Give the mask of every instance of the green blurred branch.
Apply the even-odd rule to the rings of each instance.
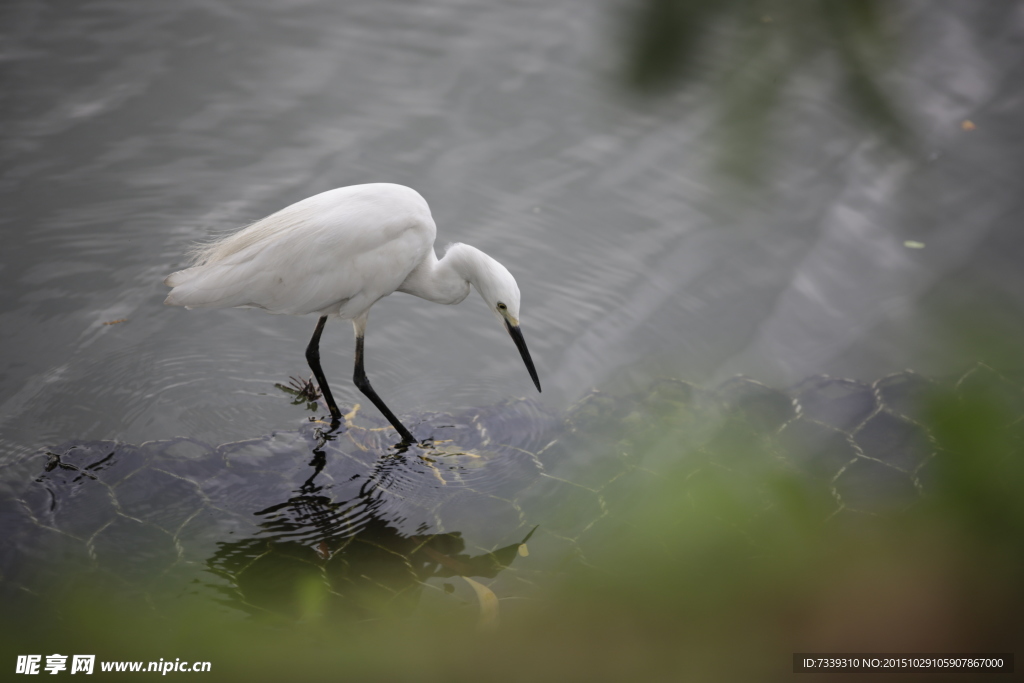
[[[623,80],[632,92],[647,97],[663,96],[698,81],[710,83],[718,95],[720,129],[723,137],[722,162],[730,174],[749,179],[758,177],[773,114],[779,109],[785,89],[799,76],[827,61],[833,66],[841,99],[869,128],[895,147],[906,148],[910,135],[903,115],[882,80],[894,60],[893,3],[876,0],[638,0],[625,14],[625,54]]]

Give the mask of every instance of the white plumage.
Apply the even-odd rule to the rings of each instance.
[[[408,442],[414,439],[374,393],[363,371],[362,347],[368,311],[377,300],[399,290],[437,303],[454,304],[464,300],[473,284],[511,334],[539,391],[539,381],[519,328],[520,293],[514,278],[500,263],[469,245],[453,244],[439,261],[433,250],[436,228],[425,200],[416,191],[400,185],[381,183],[338,188],[304,199],[235,233],[193,250],[193,266],[171,274],[163,282],[172,288],[164,303],[189,308],[256,307],[272,313],[300,315],[314,313],[321,316],[306,354],[335,421],[341,416],[319,367],[319,338],[328,315],[353,320],[357,339],[355,383],[374,402]]]
[[[193,267],[171,274],[164,282],[173,288],[165,303],[193,308],[258,307],[270,312],[298,315],[312,313],[353,318],[370,307],[377,299],[396,291],[434,243],[436,229],[425,200],[414,190],[398,185],[378,184],[338,188],[300,201],[225,238],[195,250]]]

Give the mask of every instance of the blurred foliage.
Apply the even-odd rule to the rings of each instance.
[[[811,416],[804,415],[773,391],[745,380],[717,393],[729,406],[724,419],[711,420],[706,395],[684,383],[662,382],[635,404],[607,397],[585,402],[569,420],[570,429],[587,432],[599,461],[601,448],[643,462],[630,486],[606,500],[613,510],[578,540],[576,560],[541,556],[536,549],[517,563],[548,566],[545,581],[523,586],[517,596],[499,593],[498,628],[481,629],[482,611],[471,597],[456,608],[425,593],[411,617],[385,610],[370,616],[340,618],[323,607],[332,599],[323,583],[304,577],[277,587],[282,596],[299,596],[291,618],[257,619],[189,594],[158,610],[149,604],[113,599],[118,587],[82,582],[44,597],[60,609],[33,612],[13,606],[0,620],[8,653],[95,653],[102,659],[184,658],[214,662],[208,680],[275,680],[285,677],[436,681],[485,680],[789,680],[792,651],[975,652],[1012,651],[1023,635],[1019,615],[1024,607],[1024,513],[1024,396],[1020,383],[981,365],[951,382],[918,384],[898,395],[895,382],[880,380],[869,391],[885,397],[885,410],[927,431],[932,455],[914,470],[925,495],[892,500],[863,513],[835,505],[837,475],[824,487],[813,462],[785,447],[781,436],[794,421],[845,424],[850,441],[865,443],[864,429],[880,412],[861,414],[859,383],[819,381],[799,389]]]
[[[638,0],[623,7],[624,80],[633,91],[650,97],[669,93],[698,81],[711,83],[718,98],[720,130],[724,142],[722,160],[726,172],[749,181],[758,177],[773,118],[788,88],[799,77],[813,72],[819,78],[836,80],[822,88],[825,97],[832,97],[832,88],[869,127],[893,145],[905,148],[910,138],[901,110],[884,84],[885,71],[892,64],[896,46],[893,29],[899,4],[880,0]]]

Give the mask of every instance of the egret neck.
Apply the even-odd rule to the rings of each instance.
[[[462,243],[455,243],[449,247],[440,261],[431,250],[405,280],[397,290],[441,304],[457,304],[464,300],[470,291],[470,285],[476,288],[491,311],[498,317],[513,340],[537,389],[541,390],[538,376],[519,326],[520,291],[513,276],[502,264],[478,249]]]
[[[453,305],[461,302],[469,295],[471,283],[482,293],[480,283],[495,266],[504,269],[497,261],[478,249],[462,243],[456,243],[449,246],[442,258],[438,259],[432,249],[397,290],[440,304]]]

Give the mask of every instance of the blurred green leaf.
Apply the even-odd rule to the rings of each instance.
[[[871,130],[896,147],[907,151],[911,138],[905,115],[883,83],[888,69],[893,63],[896,44],[894,15],[899,6],[879,0],[637,0],[622,9],[624,53],[623,80],[636,94],[649,98],[671,93],[698,83],[708,83],[717,101],[722,168],[734,177],[750,181],[760,178],[764,170],[764,156],[777,122],[773,116],[784,108],[786,90],[797,78],[810,73],[820,80],[833,73],[836,83],[820,82],[825,93],[835,86],[848,106]],[[830,64],[830,72],[819,69],[822,63]]]

